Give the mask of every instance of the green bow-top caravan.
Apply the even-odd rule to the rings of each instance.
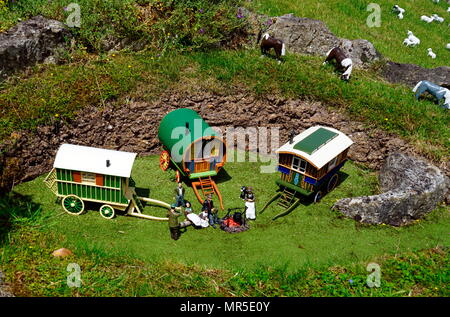
[[[338,182],[338,172],[346,162],[348,151],[353,142],[350,138],[343,133],[333,128],[320,126],[315,126],[309,128],[291,139],[277,150],[278,158],[278,170],[280,173],[280,177],[276,182],[280,190],[264,207],[261,212],[262,212],[274,201],[278,199],[278,204],[287,210],[273,218],[275,219],[290,213],[299,203],[301,197],[309,196],[313,197],[314,202],[318,202],[326,192],[332,191]]]
[[[203,198],[198,194],[197,187],[201,188],[204,197],[209,194],[216,194],[223,209],[222,199],[215,183],[212,177],[216,176],[226,161],[226,145],[221,136],[205,122],[198,113],[191,109],[186,108],[182,108],[170,112],[161,120],[158,132],[158,137],[162,144],[163,148],[160,158],[160,166],[165,172],[169,167],[171,162],[176,170],[176,181],[179,182],[182,176],[191,181],[193,186],[194,191],[199,201],[203,203]]]
[[[126,214],[152,220],[167,220],[167,218],[154,217],[142,214],[143,206],[140,199],[167,208],[171,207],[167,203],[147,198],[138,197],[135,191],[134,182],[130,176],[136,155],[135,153],[68,144],[62,144],[57,152],[52,170],[43,182],[61,199],[63,209],[71,215],[81,215],[85,210],[85,201],[100,203],[99,213],[105,218],[110,219],[115,216],[115,210],[129,210]]]

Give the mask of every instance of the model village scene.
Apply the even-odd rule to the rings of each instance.
[[[0,144],[0,184],[4,200],[0,200],[0,273],[0,296],[110,296],[104,291],[94,290],[83,280],[82,286],[45,286],[45,293],[26,284],[31,277],[17,268],[21,242],[38,268],[40,256],[59,261],[56,268],[92,253],[126,256],[151,266],[169,262],[184,268],[201,267],[201,273],[219,270],[254,272],[258,268],[316,269],[343,268],[332,272],[346,284],[333,293],[324,286],[339,282],[324,282],[320,292],[293,290],[282,281],[269,291],[260,285],[235,290],[228,280],[194,296],[450,296],[448,266],[438,264],[449,255],[449,187],[450,43],[436,42],[436,38],[450,39],[450,1],[381,1],[379,7],[364,7],[361,29],[373,34],[394,27],[400,39],[386,45],[337,37],[337,30],[312,16],[303,17],[311,1],[298,5],[298,11],[271,16],[270,1],[251,1],[245,6],[232,6],[242,1],[219,1],[211,5],[199,0],[189,4],[155,1],[133,2],[140,23],[151,29],[172,14],[200,21],[210,14],[210,24],[226,18],[235,21],[241,43],[234,47],[237,36],[219,42],[233,48],[195,49],[213,28],[197,26],[190,36],[165,32],[164,49],[155,52],[124,39],[101,49],[102,60],[89,65],[88,57],[71,57],[71,62],[51,61],[64,48],[73,55],[86,35],[93,44],[97,33],[85,34],[81,26],[70,27],[68,14],[77,10],[58,0],[33,9],[43,14],[21,19],[3,30],[0,23],[0,102],[2,137]],[[435,257],[431,283],[416,280],[388,289],[352,277],[350,266],[360,265],[366,276],[366,263],[381,263],[383,257],[407,255]],[[76,105],[92,99],[69,115],[64,110],[48,107],[44,91],[61,91],[58,98],[71,100],[70,89],[84,84],[57,74],[73,67],[89,67],[83,75],[91,86],[81,89],[93,97],[76,97]],[[26,12],[26,0],[0,1],[0,18]],[[167,288],[152,292],[142,288],[131,296],[190,296],[195,293]],[[15,108],[21,97],[27,105],[44,104],[32,116],[35,123],[24,123],[30,110]],[[60,19],[44,15],[50,7],[64,10]],[[263,91],[260,95],[238,87],[252,81],[250,86]],[[81,50],[85,56],[95,56],[95,44]],[[231,91],[215,93],[235,80],[237,84]],[[166,83],[160,76],[178,67],[184,70],[175,70]],[[18,129],[7,121],[19,114]],[[97,96],[112,88],[112,98]],[[312,11],[334,5],[329,0]],[[193,82],[202,88],[179,88]],[[49,285],[59,284],[57,276],[49,278]],[[175,42],[187,49],[177,54]],[[379,8],[382,13],[380,22],[375,14]],[[397,62],[400,50],[405,59]],[[431,48],[426,31],[434,41]],[[89,17],[80,23],[94,23]],[[118,296],[130,296],[126,289]],[[196,66],[183,68],[194,60]],[[48,118],[41,114],[51,109]],[[34,247],[42,252],[33,255]],[[18,78],[25,82],[23,90]]]

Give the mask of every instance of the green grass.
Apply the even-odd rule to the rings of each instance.
[[[303,205],[288,216],[274,222],[270,219],[278,212],[276,207],[260,215],[250,231],[237,235],[225,234],[218,230],[188,230],[178,242],[170,240],[167,224],[142,220],[130,217],[118,217],[111,221],[105,221],[95,210],[80,217],[74,217],[64,214],[59,204],[55,204],[55,198],[42,183],[42,178],[17,186],[14,190],[23,195],[31,196],[33,201],[41,205],[45,213],[57,217],[53,229],[67,235],[69,248],[77,248],[86,243],[109,252],[120,252],[147,261],[179,261],[188,265],[196,264],[224,269],[232,267],[253,269],[261,265],[279,266],[288,265],[290,269],[308,266],[346,265],[357,261],[367,260],[376,255],[387,253],[394,253],[398,250],[408,250],[427,248],[448,244],[445,227],[448,217],[443,208],[439,208],[420,224],[404,228],[378,227],[357,227],[353,220],[342,218],[338,213],[330,211],[330,207],[338,198],[352,196],[372,194],[377,181],[370,172],[359,169],[350,163],[342,170],[349,176],[337,189],[326,196],[320,204]],[[260,174],[259,169],[260,164],[248,163],[229,163],[225,169],[231,179],[219,185],[227,207],[239,207],[243,205],[239,198],[239,188],[243,185],[252,185],[257,195],[259,207],[275,193],[277,174]],[[173,179],[158,169],[158,156],[151,156],[139,160],[135,163],[133,176],[138,186],[150,190],[150,197],[169,202],[173,201],[172,193]],[[147,213],[159,216],[166,215],[163,209],[146,207]],[[200,207],[193,195],[192,191],[188,191],[187,199],[194,202],[194,210],[199,211]],[[233,245],[236,249],[230,253],[228,245]]]
[[[379,80],[373,73],[356,70],[349,84],[341,81],[330,66],[322,67],[320,58],[294,55],[288,55],[284,64],[279,65],[272,59],[259,59],[256,50],[195,52],[187,54],[176,53],[159,56],[157,52],[141,53],[125,53],[96,57],[79,51],[71,64],[56,66],[37,66],[31,75],[12,78],[0,87],[0,126],[1,130],[0,137],[4,138],[16,129],[34,129],[37,125],[54,120],[54,115],[58,114],[65,118],[71,118],[79,111],[88,106],[96,105],[100,107],[110,101],[119,100],[119,104],[128,97],[136,100],[153,101],[156,96],[171,90],[190,92],[204,90],[229,93],[242,88],[259,97],[270,95],[318,100],[329,106],[345,110],[352,118],[365,122],[368,126],[377,127],[404,137],[414,145],[425,155],[437,161],[448,157],[450,131],[448,111],[436,106],[431,99],[415,100],[412,92],[404,86],[389,84]]]
[[[238,234],[230,234],[211,228],[196,230],[190,227],[177,242],[170,239],[167,223],[155,222],[121,215],[112,220],[104,220],[93,207],[83,216],[70,216],[55,201],[55,197],[42,183],[43,177],[14,187],[16,195],[32,202],[43,218],[30,220],[32,213],[22,212],[21,224],[13,221],[13,228],[4,244],[0,246],[0,263],[9,281],[14,283],[18,295],[51,296],[223,296],[404,296],[411,292],[415,296],[448,296],[448,224],[449,216],[444,207],[440,207],[416,224],[401,228],[361,225],[330,210],[331,205],[341,197],[367,195],[377,191],[376,175],[349,162],[342,170],[341,179],[347,178],[318,204],[303,204],[289,215],[274,221],[270,219],[280,210],[274,207],[259,215],[248,231]],[[238,197],[240,185],[253,185],[259,208],[274,193],[277,174],[260,174],[260,163],[229,163],[224,166],[229,177],[222,176],[219,186],[227,207],[238,207],[243,205]],[[158,156],[151,156],[136,160],[132,175],[138,186],[150,191],[150,197],[172,202],[173,172],[164,173],[158,167]],[[382,265],[383,286],[379,289],[370,289],[364,284],[367,277],[366,264],[374,261]],[[65,284],[67,263],[79,263],[83,273],[83,288],[70,290]],[[50,253],[61,246],[74,250],[75,256],[62,260],[51,258]],[[145,213],[163,216],[163,210],[146,206]],[[199,211],[200,206],[189,188],[187,196],[193,203],[195,211]]]
[[[299,0],[295,1],[285,0],[255,0],[247,5],[260,12],[272,16],[278,16],[290,13],[300,17],[306,17],[324,21],[330,29],[337,36],[350,39],[365,39],[370,41],[380,53],[391,60],[396,62],[417,64],[423,67],[435,67],[448,65],[450,58],[450,52],[444,47],[449,41],[447,26],[449,15],[446,11],[448,7],[446,1],[442,1],[438,4],[434,4],[431,0],[401,0],[394,2],[386,0],[374,1],[381,6],[381,26],[369,28],[366,23],[367,17],[372,13],[366,10],[370,1],[361,0],[343,1],[324,0],[320,1],[310,0]],[[402,43],[409,29],[421,40],[421,44],[415,48],[406,48]],[[444,23],[433,22],[428,24],[420,20],[420,16],[425,15],[430,16],[435,13],[444,18]],[[403,20],[398,19],[391,9],[395,3],[406,10]],[[437,55],[435,60],[427,56],[427,48],[432,48]]]

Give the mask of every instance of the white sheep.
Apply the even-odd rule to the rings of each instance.
[[[392,9],[393,12],[397,13],[397,15],[399,19],[403,19],[403,14],[405,13],[405,9],[402,8],[397,5],[394,5]]]
[[[408,36],[404,41],[403,44],[406,44],[408,46],[415,46],[420,44],[420,40],[415,36],[414,35],[412,31],[409,31],[407,32]]]
[[[447,43],[446,48],[450,50],[450,43]]]
[[[433,14],[432,16],[434,20],[435,20],[441,23],[444,22],[444,18],[441,17],[436,14]]]
[[[431,48],[428,48],[428,53],[427,55],[431,57],[433,59],[437,58],[436,57],[436,54],[433,52]]]
[[[423,15],[421,16],[421,20],[427,22],[427,23],[431,23],[434,19],[433,17],[430,17]]]

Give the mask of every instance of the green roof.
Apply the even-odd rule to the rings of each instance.
[[[200,138],[215,136],[219,136],[202,118],[198,113],[191,109],[186,108],[182,108],[170,112],[161,120],[158,132],[158,137],[163,145],[170,153],[172,158],[176,161],[181,161],[185,152],[191,143]],[[187,126],[189,130],[185,130]]]
[[[294,149],[304,152],[310,155],[325,144],[337,136],[338,134],[327,129],[323,128],[319,128],[314,132],[294,145]]]

